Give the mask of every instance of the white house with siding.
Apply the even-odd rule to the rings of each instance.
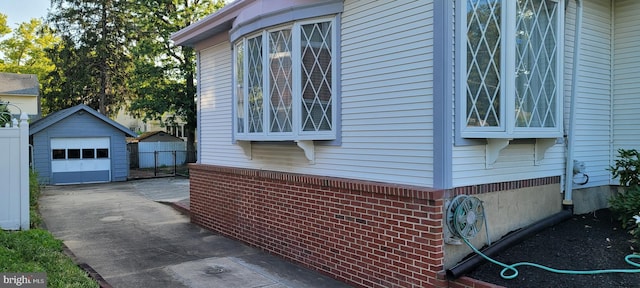
[[[13,115],[19,115],[23,112],[30,116],[31,120],[37,120],[40,116],[41,112],[39,92],[39,83],[36,75],[32,74],[21,74],[0,72],[0,103],[8,104],[7,108]]]
[[[172,35],[176,44],[194,47],[198,56],[198,163],[191,166],[191,197],[192,221],[330,275],[358,287],[447,287],[452,280],[444,277],[471,249],[450,243],[446,227],[446,204],[457,195],[473,195],[483,201],[492,240],[545,218],[568,211],[580,214],[605,207],[615,184],[606,168],[615,160],[617,148],[637,148],[640,139],[636,77],[640,72],[640,29],[640,2],[629,0],[410,1],[328,0],[239,0]],[[471,242],[482,246],[487,236],[480,232]]]

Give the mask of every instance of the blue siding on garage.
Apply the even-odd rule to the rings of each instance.
[[[50,141],[45,130],[44,132],[36,134],[32,136],[33,154],[33,160],[32,158],[33,167],[38,174],[40,183],[47,184],[51,183],[51,152]]]
[[[52,179],[51,165],[51,138],[105,137],[110,137],[109,157],[111,160],[111,181],[123,181],[127,180],[129,169],[127,154],[126,141],[125,137],[135,135],[134,133],[117,126],[118,124],[101,115],[94,115],[98,112],[86,110],[91,109],[83,105],[83,108],[71,110],[76,112],[56,118],[53,123],[47,123],[46,127],[32,132],[33,158],[34,168],[39,174],[41,183],[46,184],[54,184],[58,182],[54,180],[64,180],[63,182],[73,182],[77,183],[88,182],[96,182],[91,180],[97,175],[90,175],[86,173],[70,173],[62,178],[56,179]],[[45,121],[48,119],[44,118],[38,121]],[[60,116],[52,114],[51,116],[54,117]],[[76,176],[78,181],[73,181]],[[39,123],[33,123],[36,127]],[[64,175],[55,175],[58,177]]]

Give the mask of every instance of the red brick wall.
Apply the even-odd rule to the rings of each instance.
[[[431,287],[436,285],[436,273],[443,270],[443,256],[442,222],[443,192],[418,187],[400,186],[388,184],[256,170],[231,168],[203,165],[192,165],[190,173],[191,183],[191,221],[195,223],[241,240],[354,285],[364,287]]]
[[[443,278],[443,230],[442,223],[444,198],[463,193],[476,194],[502,190],[516,186],[522,188],[557,181],[556,177],[483,185],[480,192],[471,187],[457,188],[451,191],[432,190],[428,188],[364,181],[259,170],[192,164],[190,168],[190,209],[192,222],[294,261],[348,283],[360,287],[497,287],[465,276],[453,282]]]

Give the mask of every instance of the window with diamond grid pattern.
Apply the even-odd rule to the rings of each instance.
[[[465,84],[459,96],[464,109],[459,110],[465,114],[458,118],[463,120],[463,137],[478,138],[507,138],[552,137],[561,133],[562,122],[561,107],[562,100],[560,47],[562,42],[560,30],[563,13],[563,1],[545,0],[519,0],[515,1],[485,0],[461,0],[458,7],[465,11],[459,21],[464,23],[463,30],[467,32],[460,38],[464,43],[465,50],[460,55],[466,68],[458,74]]]
[[[328,140],[335,139],[335,72],[335,18],[321,20],[296,22],[281,26],[276,29],[266,29],[251,36],[239,39],[234,45],[234,89],[236,121],[235,133],[236,139],[256,141],[265,140]]]

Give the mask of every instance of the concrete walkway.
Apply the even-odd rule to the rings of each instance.
[[[40,199],[40,210],[48,230],[64,242],[75,255],[79,263],[86,263],[96,271],[113,287],[256,287],[280,288],[289,287],[350,287],[343,283],[254,248],[191,224],[189,218],[172,207],[158,202],[188,203],[188,180],[177,178],[158,178],[115,183],[63,186],[46,186]]]

